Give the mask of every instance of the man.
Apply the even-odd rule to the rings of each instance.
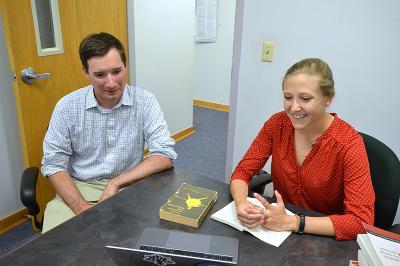
[[[90,35],[83,39],[79,48],[80,57],[84,72],[90,80],[91,85],[77,90],[63,97],[55,106],[43,144],[44,155],[42,161],[42,174],[48,178],[58,195],[46,206],[43,229],[43,233],[72,217],[90,208],[93,203],[102,201],[114,195],[121,189],[149,175],[172,167],[172,159],[176,159],[176,154],[173,148],[174,142],[171,138],[161,110],[155,97],[150,93],[138,87],[126,85],[126,57],[123,45],[118,39],[107,33],[99,33]],[[145,160],[143,154],[145,142],[149,150],[149,154]]]

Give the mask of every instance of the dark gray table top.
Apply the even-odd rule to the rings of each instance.
[[[185,232],[211,234],[235,237],[240,240],[239,257],[239,265],[348,265],[350,259],[357,259],[358,244],[354,241],[337,241],[330,237],[291,234],[278,249],[259,240],[246,232],[241,232],[229,226],[213,220],[208,216],[199,229],[159,219],[159,209],[165,202],[179,187],[184,182],[218,191],[218,200],[210,213],[219,210],[231,201],[228,185],[211,179],[172,169],[149,177],[127,188],[108,200],[75,217],[0,259],[0,265],[115,265],[106,252],[105,245],[117,245],[129,247],[133,247],[145,227],[155,227],[185,231]],[[299,209],[291,206],[285,206],[295,212]]]

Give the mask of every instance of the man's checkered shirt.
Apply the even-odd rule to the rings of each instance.
[[[65,96],[57,103],[52,115],[43,145],[42,172],[45,177],[61,171],[67,171],[75,179],[84,181],[110,179],[132,168],[143,161],[145,143],[149,150],[149,155],[161,155],[175,160],[177,156],[173,148],[175,143],[169,132],[160,107],[155,97],[150,93],[138,87],[126,85],[120,101],[113,109],[104,109],[97,102],[94,95],[93,87],[89,85]]]

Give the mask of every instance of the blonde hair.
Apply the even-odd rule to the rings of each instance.
[[[333,75],[329,65],[322,60],[317,58],[306,58],[296,63],[288,69],[283,79],[282,84],[282,89],[284,84],[284,83],[289,76],[301,73],[307,74],[318,78],[318,84],[324,95],[327,96],[334,97],[335,93]]]

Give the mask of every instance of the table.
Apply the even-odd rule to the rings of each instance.
[[[133,247],[145,227],[153,227],[185,231],[185,232],[211,234],[235,237],[239,239],[239,265],[348,265],[350,259],[357,259],[358,244],[354,241],[337,241],[330,237],[291,234],[279,248],[265,243],[245,232],[241,232],[229,226],[209,218],[210,214],[222,208],[231,201],[228,184],[175,169],[171,169],[146,178],[123,190],[113,197],[93,207],[87,211],[62,224],[0,259],[0,265],[114,265],[113,260],[106,254],[105,245],[115,245]],[[159,219],[159,209],[183,182],[218,191],[218,200],[203,224],[198,229],[183,225]],[[299,208],[287,205],[287,209],[297,212]]]

